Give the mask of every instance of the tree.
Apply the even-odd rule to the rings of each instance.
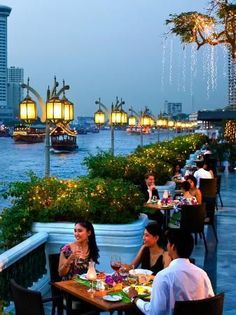
[[[172,26],[170,32],[180,37],[183,43],[197,43],[197,49],[207,44],[212,45],[224,44],[230,48],[232,57],[235,61],[236,57],[236,4],[232,3],[236,1],[220,0],[213,0],[209,2],[210,6],[206,14],[194,11],[195,12],[184,12],[180,14],[171,14],[169,19],[166,20],[166,25],[171,24]]]

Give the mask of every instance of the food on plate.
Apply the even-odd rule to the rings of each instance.
[[[105,280],[106,276],[106,273],[104,272],[98,272],[97,275],[97,280]]]
[[[107,290],[107,293],[112,292],[117,292],[121,291],[123,287],[122,284],[123,283],[118,283],[116,284],[111,288]]]
[[[137,286],[135,285],[130,286],[136,289],[135,290],[139,293],[137,294],[141,296],[148,295],[150,295],[151,291],[151,287],[145,286],[140,286],[142,285]],[[131,287],[127,287],[122,290],[126,293],[128,293],[128,292],[130,288]]]

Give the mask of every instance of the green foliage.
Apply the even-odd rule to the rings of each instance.
[[[213,1],[210,1],[210,7],[206,14],[198,12],[185,12],[178,14],[170,15],[170,18],[166,20],[166,24],[171,24],[170,32],[180,37],[181,41],[184,43],[197,43],[197,49],[206,44],[213,45],[213,46],[221,44],[228,46],[230,46],[232,58],[235,59],[236,57],[236,47],[235,43],[236,31],[236,6],[232,0],[225,1],[221,0]]]
[[[207,15],[195,11],[193,12],[185,12],[178,15],[176,14],[173,15],[171,14],[169,19],[166,20],[166,24],[172,24],[173,26],[170,30],[174,35],[180,36],[182,42],[185,43],[191,43],[196,41],[196,37],[197,31],[201,31],[203,29],[204,25],[212,25],[216,22],[215,19]]]
[[[195,151],[199,147],[206,142],[206,137],[198,134],[183,136],[177,137],[170,141],[148,145],[142,148],[138,147],[133,154],[131,154],[125,157],[117,156],[112,156],[111,154],[102,152],[94,156],[91,156],[84,160],[89,171],[89,175],[92,179],[95,176],[107,178],[107,177],[116,178],[122,178],[131,181],[136,185],[140,185],[143,182],[145,173],[152,172],[156,174],[156,184],[161,185],[165,184],[171,177],[173,166],[177,163],[183,163],[191,152]]]
[[[0,219],[0,238],[2,247],[8,248],[22,241],[30,233],[31,227],[33,221],[45,222],[66,221],[76,221],[80,218],[89,220],[94,223],[129,223],[136,219],[141,210],[144,201],[141,193],[135,185],[122,179],[100,178],[92,178],[84,177],[79,180],[60,180],[56,178],[39,178],[31,174],[28,182],[15,182],[10,184],[8,191],[4,194],[5,198],[12,197],[12,207],[4,209]]]

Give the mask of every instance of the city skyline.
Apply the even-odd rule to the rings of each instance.
[[[214,109],[226,106],[228,102],[227,95],[226,59],[224,50],[218,47],[216,53],[209,48],[205,48],[198,51],[188,45],[184,51],[178,39],[169,36],[165,42],[163,35],[169,31],[164,22],[170,14],[196,10],[203,11],[207,6],[207,0],[190,1],[180,0],[176,3],[167,0],[164,4],[155,0],[122,0],[114,2],[107,0],[100,0],[99,3],[91,0],[83,1],[70,0],[66,2],[52,0],[49,2],[45,0],[34,2],[27,0],[18,1],[14,0],[6,0],[1,4],[12,7],[11,15],[8,20],[8,67],[13,66],[24,68],[25,80],[30,77],[32,86],[45,98],[47,86],[52,85],[54,74],[60,82],[63,78],[71,88],[67,95],[70,100],[74,102],[76,116],[92,116],[97,109],[95,101],[99,96],[108,108],[117,95],[126,101],[125,110],[132,106],[138,111],[147,105],[155,115],[164,110],[164,102],[183,102],[183,111],[188,113],[202,109]]]

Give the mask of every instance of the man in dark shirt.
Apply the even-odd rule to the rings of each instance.
[[[145,200],[145,202],[149,202],[155,198],[156,200],[160,199],[159,196],[157,188],[156,190],[155,182],[155,178],[153,173],[149,173],[145,174],[145,181],[141,186],[140,188],[144,196]],[[151,214],[149,210],[148,213],[148,215],[149,219],[157,221],[157,222],[161,228],[162,227],[163,221],[163,214],[159,211],[161,210],[153,210]]]
[[[145,181],[141,186],[141,190],[144,196],[146,202],[151,201],[155,195],[157,200],[158,198],[159,200],[159,195],[155,185],[155,178],[153,174],[152,173],[149,173],[145,174]]]

